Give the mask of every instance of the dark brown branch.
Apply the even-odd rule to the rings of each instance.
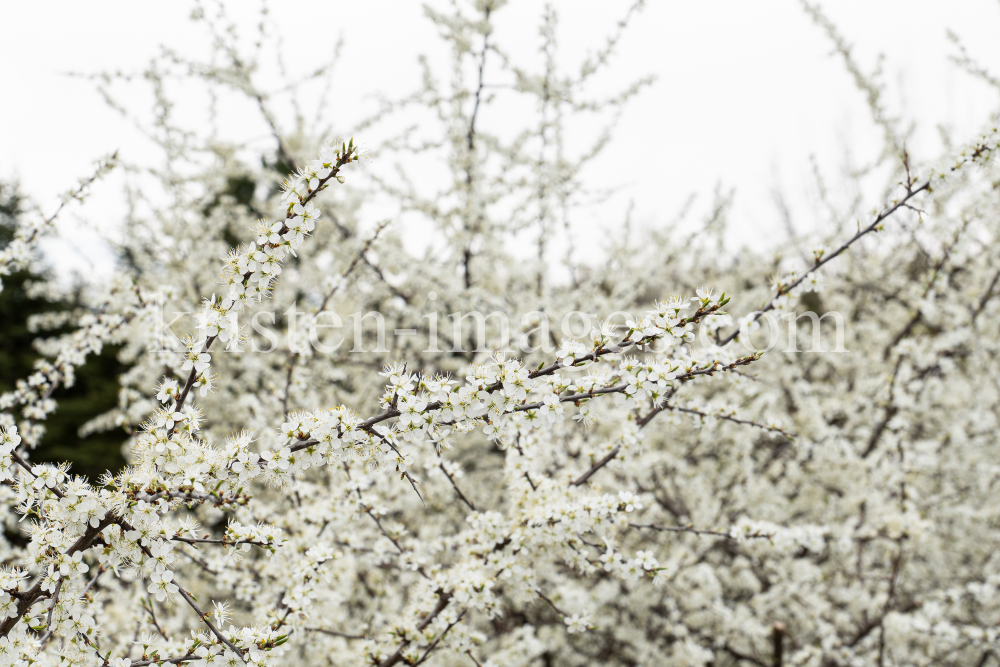
[[[785,624],[780,622],[774,622],[772,629],[772,641],[773,663],[774,667],[782,667],[783,663],[783,653],[784,637],[786,630]]]

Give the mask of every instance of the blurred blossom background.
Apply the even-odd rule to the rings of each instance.
[[[708,3],[652,2],[628,28],[613,63],[592,83],[592,96],[612,95],[637,78],[652,77],[654,82],[625,106],[613,132],[614,146],[582,176],[593,189],[612,189],[605,201],[577,214],[576,224],[596,230],[620,225],[631,205],[634,222],[655,227],[674,217],[691,198],[706,207],[716,191],[732,196],[732,239],[759,249],[818,225],[811,174],[817,168],[830,175],[856,173],[874,162],[881,149],[881,130],[873,124],[867,102],[827,36],[795,1],[752,3],[722,0]],[[167,49],[189,58],[208,57],[213,39],[202,23],[190,21],[195,2],[147,3],[112,1],[96,6],[64,1],[6,5],[0,43],[8,101],[0,109],[0,179],[19,182],[22,193],[48,211],[98,157],[116,150],[125,162],[153,167],[161,156],[131,118],[110,107],[100,89],[102,72],[140,75],[150,60]],[[941,129],[961,138],[972,133],[997,106],[997,90],[953,61],[961,52],[951,34],[987,69],[1000,71],[996,32],[1000,24],[1000,4],[990,0],[942,4],[917,0],[839,0],[821,5],[848,43],[866,76],[880,69],[889,113],[913,129],[908,148],[916,154],[935,155],[941,150]],[[302,77],[339,54],[330,77],[334,94],[323,100],[323,84],[308,85],[298,92],[305,120],[345,137],[379,109],[380,100],[418,89],[422,54],[441,72],[449,67],[449,52],[420,2],[309,3],[292,0],[271,7],[266,30],[282,44],[257,75],[260,88],[273,95],[271,112],[284,132],[295,128],[295,112],[280,68]],[[67,279],[110,274],[116,262],[100,238],[115,235],[125,216],[120,172],[99,186],[85,212],[60,219],[60,238],[45,241],[52,267]],[[170,91],[177,121],[205,131],[210,93],[216,95],[219,138],[239,145],[248,153],[272,154],[274,141],[263,118],[249,112],[237,93],[178,85]],[[607,37],[628,4],[576,0],[551,3],[559,16],[557,64],[571,71]],[[496,16],[496,38],[520,65],[538,65],[540,3],[514,0]],[[155,100],[139,86],[110,85],[129,113],[147,123]],[[503,88],[495,89],[499,102],[482,121],[492,127],[519,127],[532,110],[503,104]],[[254,35],[261,18],[257,2],[228,2],[225,10],[245,35]],[[398,120],[357,138],[363,145],[377,146],[381,137],[401,128]],[[568,141],[592,139],[598,126],[572,120]],[[372,220],[392,214],[392,203],[373,201],[365,213]],[[486,78],[495,86],[509,85],[512,77],[496,64]],[[861,195],[871,201],[883,182],[871,178],[873,191]],[[427,237],[419,227],[409,227],[414,243]],[[390,169],[376,160],[365,169]],[[446,10],[447,2],[427,5]]]

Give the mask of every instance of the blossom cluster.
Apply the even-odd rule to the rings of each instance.
[[[430,202],[386,181],[378,185],[445,229],[444,250],[416,257],[400,234],[367,231],[359,203],[326,191],[359,156],[353,141],[326,148],[252,208],[221,195],[215,208],[170,186],[197,225],[137,223],[158,244],[148,252],[142,234],[127,241],[136,271],[115,281],[65,333],[40,342],[37,371],[0,396],[0,494],[9,509],[0,543],[0,664],[141,666],[342,663],[392,665],[679,664],[837,664],[987,664],[997,642],[996,510],[1000,298],[994,129],[918,179],[906,160],[890,200],[866,221],[805,248],[798,268],[749,251],[731,264],[702,238],[611,239],[613,260],[601,269],[567,258],[571,279],[564,285],[504,250],[509,210],[496,205],[512,187],[529,199],[512,207],[520,227],[538,226],[539,265],[558,217],[547,208],[570,200],[575,169],[562,151],[546,156],[561,132],[542,128],[539,160],[491,135],[484,141],[462,106],[483,88],[441,96],[428,76],[426,96],[449,125],[453,188]],[[382,353],[314,355],[290,345],[274,355],[242,354],[253,335],[243,320],[265,300],[297,307],[313,320],[336,304],[376,312],[417,338],[425,335],[431,302],[510,312],[530,302],[554,317],[585,308],[608,315],[589,330],[516,357],[507,351],[434,353],[403,342]],[[92,481],[32,456],[59,387],[69,387],[87,356],[114,342],[128,367],[108,422],[127,431],[127,467]],[[795,314],[816,306],[852,313],[847,354],[785,355],[757,351],[736,322],[759,324],[763,313]],[[500,4],[486,2],[477,20],[438,16],[459,56],[492,57],[490,13]],[[154,310],[166,305],[197,312],[194,330],[177,347],[158,346]],[[518,86],[549,106],[576,96],[573,82],[518,74]],[[876,262],[850,249],[882,231],[894,236]],[[725,312],[731,298],[709,284],[737,285],[742,321]],[[232,221],[247,223],[251,236],[231,249]],[[667,285],[685,286],[689,293],[647,303]],[[230,82],[241,76],[238,63],[212,74]],[[207,299],[201,288],[219,269],[219,288]],[[916,210],[918,197],[934,197],[933,215]],[[278,221],[253,220],[268,205],[279,212]],[[10,267],[25,259],[24,244],[9,251]],[[40,327],[68,324],[53,317],[35,320]]]

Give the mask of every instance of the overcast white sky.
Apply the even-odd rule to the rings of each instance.
[[[627,36],[607,87],[647,73],[659,80],[630,105],[616,134],[616,145],[593,182],[622,184],[622,191],[610,204],[592,213],[608,225],[634,199],[639,220],[651,224],[671,218],[691,192],[708,197],[717,182],[737,190],[733,221],[746,237],[770,237],[781,228],[770,193],[778,186],[792,194],[798,226],[811,227],[809,202],[793,197],[805,187],[810,155],[832,173],[849,151],[860,165],[880,147],[863,100],[824,35],[792,0],[683,2],[652,0]],[[204,37],[188,19],[192,4],[184,1],[151,3],[122,0],[94,3],[57,0],[46,2],[4,3],[0,26],[0,59],[5,95],[0,110],[0,178],[18,178],[26,192],[48,210],[98,156],[117,149],[132,163],[152,158],[149,146],[119,116],[107,108],[89,82],[66,76],[67,71],[138,70],[164,43],[179,51],[204,48]],[[945,36],[949,28],[959,35],[975,57],[1000,74],[1000,4],[995,0],[966,0],[944,3],[921,0],[827,0],[821,4],[856,49],[859,62],[870,71],[882,52],[891,110],[919,124],[915,150],[933,152],[939,123],[951,128],[961,137],[973,134],[1000,105],[999,93],[957,69],[947,58],[957,52]],[[341,94],[328,119],[344,128],[373,108],[373,92],[399,96],[417,85],[416,55],[434,51],[435,30],[422,16],[421,3],[409,0],[331,1],[319,3],[286,0],[272,3],[288,47],[289,62],[305,69],[326,58],[341,33],[346,46],[337,77]],[[563,62],[574,62],[588,45],[596,46],[626,6],[625,2],[577,0],[554,2],[562,20]],[[536,49],[540,1],[513,0],[500,16],[498,36],[509,51]],[[111,179],[85,213],[91,223],[112,230],[123,212],[120,184]],[[71,215],[62,222],[62,231],[89,249],[80,221]],[[63,245],[59,261],[66,266],[85,267],[79,252]],[[256,14],[257,2],[229,2],[232,13]],[[261,130],[248,125],[245,137]]]

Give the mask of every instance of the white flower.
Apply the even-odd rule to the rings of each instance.
[[[10,453],[23,441],[18,432],[16,425],[4,425],[0,427],[0,450],[6,453]]]
[[[697,297],[702,301],[702,306],[707,306],[712,305],[718,302],[720,297],[720,293],[712,287],[701,287],[696,290]]]
[[[177,380],[173,379],[164,379],[159,386],[156,398],[161,402],[166,402],[170,400],[176,400],[180,392]]]
[[[573,614],[572,616],[564,617],[564,622],[567,627],[567,632],[571,634],[578,634],[586,632],[590,625],[590,620],[588,615]]]
[[[206,352],[199,352],[197,353],[192,351],[182,366],[182,370],[191,370],[192,368],[198,373],[202,373],[209,368],[211,361],[211,355]],[[219,325],[211,325],[215,328],[216,334],[220,330]]]
[[[571,339],[564,339],[563,339],[561,348],[556,353],[557,358],[563,359],[566,366],[572,366],[576,359],[585,355],[589,352],[586,345],[581,342]]]
[[[157,601],[163,601],[179,591],[177,584],[172,583],[173,574],[169,569],[161,572],[154,572],[150,574],[150,583],[147,587],[148,592],[154,595]]]

